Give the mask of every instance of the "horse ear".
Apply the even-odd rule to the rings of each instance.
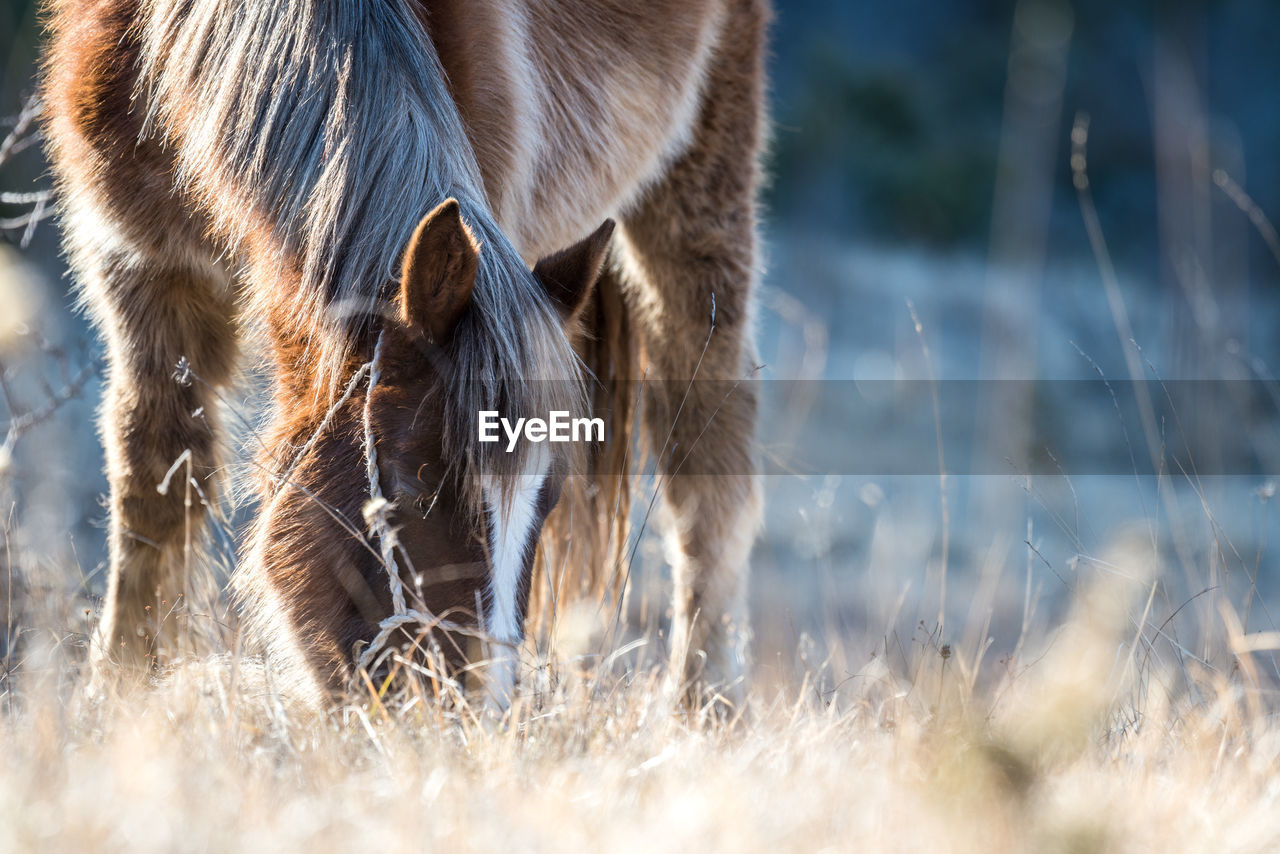
[[[572,321],[585,304],[588,296],[599,278],[606,258],[615,225],[613,219],[607,219],[592,235],[566,249],[543,258],[535,265],[533,272],[556,304],[565,322]]]
[[[471,300],[478,268],[480,247],[461,217],[460,206],[456,199],[450,198],[426,215],[417,226],[405,250],[402,265],[400,304],[402,319],[407,323],[424,329],[435,343],[446,343]]]

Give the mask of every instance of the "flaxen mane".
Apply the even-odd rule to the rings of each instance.
[[[387,304],[405,239],[423,214],[446,197],[456,197],[482,249],[473,305],[447,348],[449,389],[439,397],[446,410],[444,443],[459,468],[490,474],[517,473],[526,465],[522,453],[494,453],[475,437],[475,412],[495,408],[518,416],[581,408],[577,366],[551,306],[490,213],[476,163],[432,43],[407,2],[267,0],[228,3],[217,0],[149,0],[142,13],[140,95],[149,104],[148,127],[173,139],[179,182],[212,212],[221,233],[256,241],[265,230],[276,266],[254,275],[297,278],[297,330],[319,344],[315,357],[332,390],[344,379],[336,375],[355,335]]]

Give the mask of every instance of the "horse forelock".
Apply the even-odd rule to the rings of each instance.
[[[389,312],[402,249],[420,217],[445,198],[455,197],[482,247],[473,302],[449,345],[442,406],[446,458],[479,507],[479,477],[498,474],[497,483],[514,484],[526,465],[527,451],[479,443],[476,422],[478,410],[500,408],[511,418],[582,409],[579,367],[553,307],[499,227],[487,203],[478,167],[433,47],[410,3],[400,0],[334,0],[325,4],[295,0],[144,0],[139,26],[142,49],[138,96],[147,109],[146,132],[163,136],[174,149],[179,183],[211,213],[216,229],[229,248],[248,257],[247,311],[250,316],[288,318],[306,344],[316,388],[329,398],[339,393],[355,345],[377,315]]]
[[[553,411],[585,412],[586,403],[581,367],[566,337],[559,318],[540,287],[514,252],[506,255],[492,253],[489,262],[500,269],[490,271],[488,281],[496,285],[483,290],[478,281],[473,306],[456,331],[449,352],[451,363],[445,367],[445,393],[441,395],[444,415],[443,442],[446,454],[453,453],[458,475],[474,508],[481,508],[480,481],[498,484],[496,491],[503,501],[499,513],[506,514],[520,475],[524,474],[537,447],[522,441],[508,452],[506,442],[486,443],[479,442],[478,412],[496,409],[509,419],[543,417]],[[482,248],[481,276],[487,266]]]

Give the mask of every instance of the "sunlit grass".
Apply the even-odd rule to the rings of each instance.
[[[905,669],[875,659],[858,678],[835,682],[820,669],[781,674],[775,666],[758,678],[745,706],[723,715],[680,711],[663,698],[655,643],[640,645],[606,671],[562,644],[560,657],[525,675],[526,689],[509,712],[498,715],[475,698],[424,678],[381,691],[370,681],[330,715],[317,718],[292,708],[257,661],[212,654],[176,664],[152,687],[89,698],[77,671],[82,654],[74,636],[39,630],[27,635],[17,673],[6,680],[0,732],[0,850],[256,851],[559,850],[1265,851],[1280,845],[1280,736],[1270,692],[1251,669],[1248,637],[1225,637],[1240,653],[1232,667],[1162,669],[1143,653],[1154,626],[1132,627],[1146,605],[1141,554],[1115,554],[1116,573],[1100,574],[1083,586],[1060,628],[1022,638],[1019,658],[986,665],[996,678],[970,679],[975,649],[920,647]],[[47,603],[26,613],[65,614],[66,603]]]

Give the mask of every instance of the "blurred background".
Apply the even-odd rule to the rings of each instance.
[[[1221,649],[1197,627],[1219,623],[1224,602],[1249,630],[1268,629],[1280,589],[1273,482],[1266,467],[1222,473],[1208,445],[1202,470],[1174,467],[1157,478],[1122,463],[1152,451],[1153,433],[1122,417],[1104,394],[1072,398],[1069,380],[1240,380],[1273,391],[1280,303],[1280,243],[1266,217],[1280,215],[1280,111],[1274,108],[1280,65],[1274,46],[1280,8],[1269,0],[1133,2],[1129,0],[903,0],[893,3],[788,0],[777,4],[770,61],[774,136],[768,160],[766,278],[758,320],[767,391],[761,443],[771,463],[767,528],[756,551],[752,598],[761,667],[796,654],[842,677],[864,673],[867,659],[954,642],[976,622],[989,621],[997,660],[1029,622],[1052,625],[1082,578],[1116,570],[1115,554],[1138,555],[1149,571],[1131,582],[1152,590],[1152,648],[1211,662]],[[105,483],[92,415],[99,388],[101,347],[75,311],[53,221],[36,222],[49,184],[37,138],[26,133],[0,159],[0,364],[4,394],[0,401],[0,495],[9,585],[71,585],[87,599],[101,590]],[[986,460],[931,474],[860,471],[838,457],[869,434],[818,395],[874,396],[875,382],[1036,380],[1034,406],[1053,432],[1102,436],[1123,462],[1105,470],[1032,475],[990,448]],[[34,1],[0,0],[0,110],[10,134],[30,93],[41,34]],[[1236,422],[1192,404],[1182,416],[1208,419],[1223,447],[1278,448],[1275,421]],[[1032,406],[1026,384],[973,384],[974,409],[1000,413],[1015,434]],[[878,427],[932,454],[934,434],[971,411]],[[635,600],[662,601],[659,549],[646,538]],[[818,440],[834,450],[835,463],[807,466],[796,449]]]

